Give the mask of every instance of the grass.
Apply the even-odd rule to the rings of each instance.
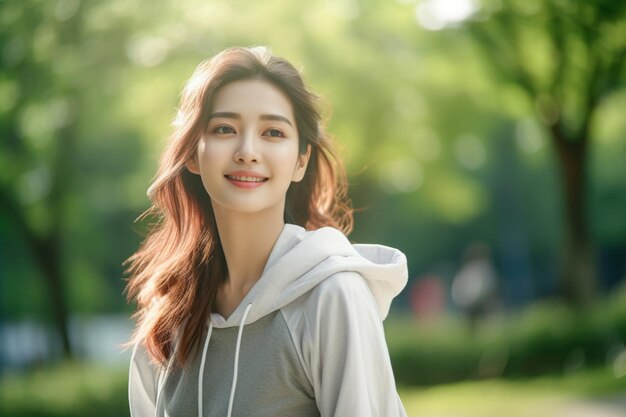
[[[39,369],[26,374],[5,374],[0,381],[0,415],[16,417],[36,417],[121,416],[129,416],[127,398],[127,368],[90,365],[75,363],[64,363],[56,366]]]
[[[582,371],[566,376],[547,376],[528,379],[509,380],[497,379],[450,384],[427,388],[399,387],[398,390],[409,417],[441,417],[445,416],[468,417],[489,417],[493,416],[522,417],[563,417],[566,409],[573,409],[588,401],[602,401],[603,397],[626,396],[626,376],[616,378],[611,370],[604,368]]]

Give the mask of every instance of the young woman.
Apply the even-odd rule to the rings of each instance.
[[[147,192],[154,205],[142,215],[154,214],[158,219],[139,250],[128,259],[128,296],[138,304],[129,379],[129,402],[132,416],[220,416],[259,417],[282,416],[393,417],[406,415],[396,389],[382,324],[393,298],[404,288],[407,278],[406,257],[398,250],[380,245],[351,244],[345,235],[352,229],[352,210],[348,199],[346,175],[321,124],[316,98],[305,86],[297,70],[284,59],[273,56],[266,47],[230,48],[200,64],[184,88],[174,130],[162,156],[157,176]]]

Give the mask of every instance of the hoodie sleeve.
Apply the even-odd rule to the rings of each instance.
[[[406,417],[405,411],[396,390],[395,382],[383,328],[374,299],[362,276],[355,272],[343,272],[334,275],[321,282],[312,292],[305,317],[307,326],[308,344],[304,355],[315,394],[317,405],[322,417]]]
[[[147,353],[142,344],[138,342],[134,347],[131,359],[129,373],[129,383],[128,390],[130,411],[131,417],[141,417],[154,416],[157,393],[157,384],[159,373],[155,366],[151,363]]]

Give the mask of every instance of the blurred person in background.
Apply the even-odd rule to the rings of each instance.
[[[482,243],[476,241],[466,248],[461,266],[453,279],[451,291],[453,301],[461,308],[468,318],[471,333],[475,332],[480,322],[499,307],[498,297],[499,293],[497,274],[492,263],[489,247]]]

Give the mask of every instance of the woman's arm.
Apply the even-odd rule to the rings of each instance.
[[[314,306],[305,314],[307,326],[308,341],[304,356],[308,363],[318,407],[322,417],[407,417],[397,392],[382,323],[379,317],[375,301],[362,276],[355,272],[342,272],[327,279],[318,285],[307,302],[308,306]]]
[[[151,362],[142,344],[138,342],[134,347],[131,359],[129,373],[129,383],[128,392],[131,417],[151,417],[155,415],[155,411],[157,395],[157,388],[159,372]]]

